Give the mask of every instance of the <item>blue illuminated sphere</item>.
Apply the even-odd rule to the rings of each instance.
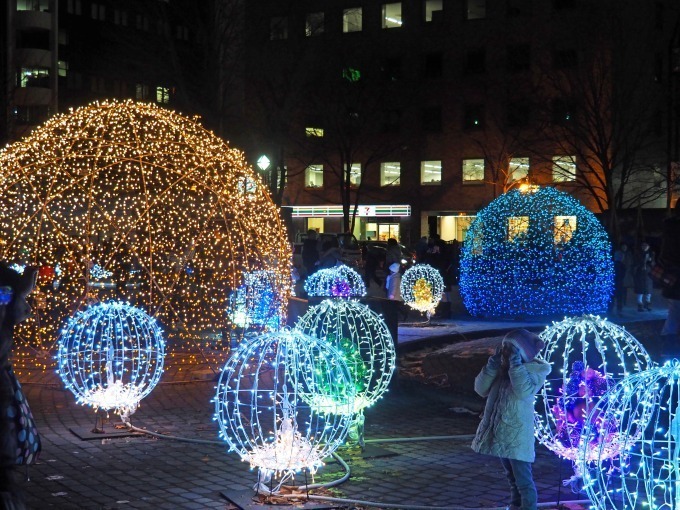
[[[227,313],[229,320],[234,327],[245,328],[278,329],[283,321],[282,312],[282,291],[278,286],[276,272],[268,270],[258,270],[243,273],[243,283],[230,294]]]
[[[137,308],[121,302],[108,302],[93,305],[69,318],[61,330],[58,340],[57,370],[66,387],[74,394],[78,403],[126,415],[134,412],[142,398],[149,394],[158,382],[162,373],[165,354],[165,342],[156,320]]]
[[[507,317],[552,315],[573,315],[602,312],[607,309],[613,290],[613,262],[611,256],[611,245],[606,232],[595,216],[571,196],[553,188],[532,186],[522,190],[515,189],[499,197],[481,211],[470,227],[462,247],[460,265],[460,291],[467,310],[474,316]]]

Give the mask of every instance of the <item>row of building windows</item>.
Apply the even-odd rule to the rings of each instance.
[[[125,27],[129,26],[129,18],[128,11],[116,8],[107,11],[106,5],[94,2],[90,4],[90,15],[91,19],[101,21],[111,21],[113,24]],[[141,13],[134,14],[134,25],[137,30],[146,31],[150,31],[151,25],[149,18]],[[83,11],[82,0],[67,0],[67,13],[75,15],[82,15]],[[162,20],[156,20],[155,24],[158,35],[171,35],[171,28],[169,22]],[[174,32],[174,37],[179,40],[189,41],[189,31],[188,27],[181,25],[176,25]],[[38,1],[36,0],[24,0],[27,1]]]
[[[573,182],[576,178],[576,160],[574,156],[554,156],[552,160],[552,181],[557,183],[564,182]],[[462,183],[475,184],[483,183],[485,179],[485,160],[481,158],[462,159]],[[440,185],[442,180],[442,162],[437,160],[420,161],[420,184],[425,185]],[[381,162],[380,167],[380,185],[384,187],[401,185],[401,162]],[[510,159],[507,173],[509,182],[515,182],[527,178],[529,174],[530,162],[528,157],[518,157]],[[324,184],[324,169],[322,164],[308,165],[305,171],[305,188],[322,188]],[[361,179],[361,166],[358,162],[351,165],[350,181],[352,186],[359,186]]]
[[[385,2],[380,5],[381,13],[381,29],[388,29],[401,28],[408,19],[404,19],[402,12],[402,2]],[[342,33],[362,32],[364,28],[364,7],[359,6],[342,9]],[[420,19],[426,23],[433,23],[443,19],[444,9],[444,0],[421,0]],[[310,37],[322,35],[326,30],[326,17],[324,11],[306,13],[305,18],[305,36]],[[289,16],[277,16],[270,19],[270,40],[289,39]],[[487,0],[465,0],[464,18],[468,20],[479,20],[487,17]],[[508,0],[506,15],[510,17],[517,16],[521,14],[530,14],[531,9],[529,0]],[[575,6],[576,0],[553,0],[552,8],[557,11]]]

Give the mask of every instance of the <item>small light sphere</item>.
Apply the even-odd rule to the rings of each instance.
[[[536,399],[535,411],[537,440],[556,454],[573,462],[576,474],[580,475],[581,467],[578,463],[588,414],[608,390],[628,375],[642,371],[652,366],[652,361],[642,344],[622,327],[594,315],[584,315],[579,317],[567,318],[548,327],[539,335],[545,345],[538,356],[552,365],[552,369]],[[601,439],[591,434],[587,440],[596,443]],[[620,453],[612,448],[609,453],[614,456]]]
[[[593,460],[590,468],[584,471],[584,487],[594,510],[642,508],[676,510],[680,508],[680,362],[674,359],[664,364],[629,376],[622,380],[596,404],[586,423],[586,430],[605,439],[597,442],[585,441],[581,452],[582,462]],[[611,455],[611,449],[621,453],[615,463],[607,462]]]
[[[365,305],[352,300],[338,299],[328,299],[315,306],[311,307],[298,321],[295,328],[305,334],[327,341],[341,353],[348,367],[356,393],[353,412],[359,412],[375,403],[386,392],[394,371],[396,362],[396,353],[392,337],[383,318]],[[322,400],[321,407],[326,406],[325,400],[344,402],[344,395],[333,395],[329,388],[317,397]],[[309,402],[314,406],[316,402]]]
[[[246,337],[226,362],[219,381],[215,399],[215,418],[219,425],[221,438],[245,461],[258,468],[267,476],[279,475],[284,477],[306,469],[313,473],[323,464],[323,459],[332,454],[343,442],[350,426],[354,404],[353,382],[343,356],[328,343],[295,330],[283,329],[278,331]],[[327,391],[344,395],[344,400],[331,402],[324,408],[310,406],[308,402],[317,400],[315,395]]]
[[[401,281],[401,294],[405,304],[418,311],[429,314],[433,314],[439,302],[445,289],[444,285],[444,281],[439,271],[433,267],[427,264],[418,264],[411,267],[404,272]]]
[[[322,269],[315,272],[307,278],[304,284],[304,288],[308,295],[312,297],[341,297],[345,298],[356,297],[361,297],[366,295],[366,287],[363,279],[358,272],[346,265],[341,265],[330,268]]]
[[[124,415],[133,413],[141,400],[151,392],[158,382],[163,371],[165,352],[165,341],[156,320],[141,310],[125,303],[112,301],[92,305],[69,318],[63,327],[58,339],[57,370],[67,389],[74,394],[78,403]]]
[[[529,186],[521,190],[515,189],[500,196],[479,212],[469,229],[462,246],[460,260],[460,290],[465,307],[473,316],[506,317],[601,313],[607,310],[613,291],[613,263],[608,235],[598,219],[572,196],[550,187]]]
[[[280,290],[277,286],[277,277],[274,271],[259,270],[257,271],[243,273],[243,283],[232,292],[229,298],[228,317],[233,327],[248,329],[253,328],[278,329],[283,321],[283,307],[281,301]]]

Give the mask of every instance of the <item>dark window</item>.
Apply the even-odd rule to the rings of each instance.
[[[481,105],[466,105],[464,112],[463,124],[463,128],[467,130],[480,129],[484,127],[484,107]]]
[[[436,133],[442,131],[442,114],[440,106],[433,106],[424,108],[422,114],[422,125],[423,131],[431,133]]]
[[[530,124],[531,116],[531,108],[526,102],[518,101],[510,101],[506,110],[506,123],[508,127],[525,127]]]
[[[576,5],[576,0],[553,0],[552,5],[554,10],[558,10],[571,9],[575,7]]]
[[[270,40],[282,40],[288,38],[288,19],[285,17],[275,17],[270,19]]]
[[[663,29],[664,23],[665,8],[663,2],[655,2],[655,29]]]
[[[425,55],[424,68],[424,74],[425,78],[432,79],[437,79],[443,77],[443,57],[442,53],[433,53]]]
[[[465,62],[465,74],[483,74],[485,71],[485,67],[486,53],[484,48],[466,49]]]
[[[654,81],[660,84],[663,80],[663,56],[661,53],[657,52],[654,57]]]
[[[520,72],[529,70],[531,63],[531,55],[530,46],[527,44],[522,44],[518,45],[512,45],[507,48],[507,61],[508,71],[513,72]]]
[[[383,115],[382,130],[385,133],[397,133],[400,131],[401,111],[392,109],[394,110],[386,110]]]
[[[552,100],[551,105],[551,123],[555,125],[563,125],[573,119],[574,109],[573,102],[562,98],[557,98]]]
[[[576,49],[562,49],[553,51],[553,64],[556,69],[568,69],[575,68],[578,63],[578,55]]]
[[[32,125],[39,124],[47,120],[49,113],[49,109],[47,105],[38,105],[34,106],[17,106],[14,110],[14,115],[16,123],[22,125]]]
[[[381,60],[383,61],[380,64],[380,70],[381,76],[384,80],[391,81],[398,81],[401,77],[401,60],[397,58],[389,58]]]
[[[507,17],[514,17],[531,15],[531,4],[532,0],[507,0],[506,9],[506,13]]]
[[[49,32],[45,30],[26,30],[24,31],[17,31],[16,36],[16,47],[19,48],[50,50]]]

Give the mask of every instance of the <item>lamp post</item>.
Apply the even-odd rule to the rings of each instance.
[[[259,168],[263,175],[263,179],[268,186],[270,182],[268,170],[271,165],[271,161],[267,156],[263,154],[258,158],[256,163],[258,168]]]

